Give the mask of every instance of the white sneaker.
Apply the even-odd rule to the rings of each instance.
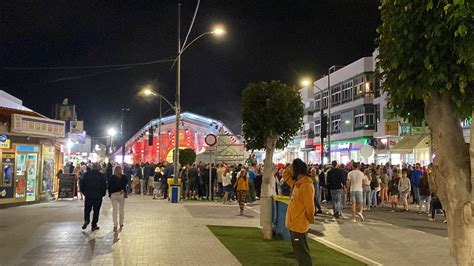
[[[430,218],[429,217],[428,221],[434,222],[435,220],[436,219]]]
[[[352,222],[355,223],[357,222],[356,219],[352,219]]]
[[[446,218],[443,222],[443,223],[447,223],[447,219]]]
[[[358,214],[359,218],[360,216],[361,221],[364,221],[364,217],[362,213],[360,211]]]

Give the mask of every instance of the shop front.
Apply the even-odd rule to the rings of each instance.
[[[56,142],[54,137],[51,138],[34,135],[27,131],[33,131],[38,130],[35,135],[40,135],[44,125],[48,131],[47,127],[48,123],[55,122],[47,119],[32,117],[33,124],[31,126],[27,123],[29,116],[22,115],[21,121],[12,117],[15,126],[12,126],[11,132],[0,132],[0,145],[1,167],[2,171],[0,175],[0,205],[5,204],[28,203],[52,199],[55,191],[56,176],[55,174],[62,165],[60,145]],[[64,127],[62,127],[62,131],[64,136]],[[61,134],[59,130],[57,134]]]
[[[349,139],[338,141],[331,142],[331,150],[330,148],[331,156],[331,160],[334,161],[334,160],[340,163],[346,164],[352,160],[356,162],[372,163],[374,160],[373,156],[366,158],[362,157],[359,151],[365,145],[369,145],[369,138],[357,138],[355,139]],[[325,149],[326,151],[329,145],[325,145]]]
[[[403,163],[413,164],[417,163],[421,163],[423,165],[428,165],[430,162],[431,146],[430,135],[425,133],[422,134],[406,135],[392,147],[388,151],[388,155],[391,160],[391,163],[395,165]]]

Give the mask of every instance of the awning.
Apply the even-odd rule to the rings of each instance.
[[[416,148],[429,148],[429,134],[416,134],[414,135],[409,135],[405,136],[389,150],[391,153],[408,154],[412,153],[413,149]]]

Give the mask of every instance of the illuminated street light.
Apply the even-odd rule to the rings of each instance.
[[[300,83],[301,83],[301,86],[306,87],[310,86],[312,84],[312,80],[308,78],[303,78]]]
[[[218,25],[216,26],[215,26],[211,32],[213,34],[217,36],[221,36],[225,34],[226,33],[224,28],[222,26]]]
[[[117,133],[117,131],[113,128],[109,128],[107,132],[108,135],[112,137],[114,137]]]

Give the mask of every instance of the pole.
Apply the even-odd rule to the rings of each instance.
[[[327,136],[328,146],[328,163],[331,163],[331,134],[332,128],[331,109],[331,101],[332,95],[330,85],[330,77],[331,69],[334,67],[335,69],[335,66],[333,66],[328,69],[328,132]]]
[[[212,157],[212,152],[213,151],[209,150],[209,159],[210,157],[209,164],[209,192],[208,199],[212,199],[212,169],[212,163],[211,165]]]
[[[161,160],[161,129],[162,111],[162,104],[161,106],[162,100],[160,96],[159,98],[159,117],[158,134],[158,161],[160,164]]]
[[[122,108],[122,112],[121,121],[120,131],[122,138],[122,170],[124,166],[125,150],[125,139],[123,130],[124,124],[124,114],[125,108]]]
[[[322,164],[324,164],[324,138],[320,129],[320,159],[321,157],[320,162]],[[323,109],[321,104],[320,119],[320,126],[322,129],[322,121],[324,114]],[[322,98],[322,93],[321,96]]]
[[[177,66],[177,76],[176,97],[175,108],[176,113],[176,117],[175,140],[175,151],[174,156],[175,154],[174,163],[174,184],[176,185],[178,184],[179,158],[179,134],[180,112],[180,93],[181,71],[181,49],[180,26],[180,22],[181,24],[180,17],[181,3],[178,3],[178,43]]]

